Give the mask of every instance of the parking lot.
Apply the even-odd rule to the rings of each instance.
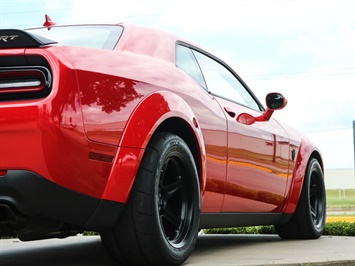
[[[313,265],[355,265],[355,237],[346,237],[324,236],[317,240],[281,240],[277,235],[200,235],[197,242],[196,249],[184,265]],[[111,266],[116,264],[109,257],[102,245],[99,237],[95,236],[85,237],[78,236],[65,239],[56,239],[28,242],[21,242],[16,239],[0,240],[0,265],[5,266],[9,265],[38,266],[46,265],[59,266],[79,265],[94,266]]]

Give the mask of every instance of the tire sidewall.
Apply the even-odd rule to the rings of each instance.
[[[321,167],[319,163],[316,159],[312,159],[307,167],[306,178],[304,182],[303,188],[301,196],[304,199],[303,204],[303,208],[308,210],[304,215],[308,218],[309,227],[307,228],[312,228],[313,232],[310,233],[317,237],[321,236],[323,232],[325,224],[325,217],[326,199],[324,182],[323,177],[323,172]],[[321,215],[321,217],[317,217],[317,222],[315,225],[312,220],[310,201],[311,201],[310,194],[312,177],[313,173],[315,175],[317,188],[317,193],[321,193],[320,197],[322,198],[321,207],[320,213],[317,215]]]
[[[200,200],[199,187],[199,183],[197,171],[192,154],[184,141],[176,136],[165,143],[164,148],[160,151],[159,156],[158,163],[156,167],[154,188],[155,192],[154,216],[156,220],[157,228],[160,237],[161,247],[173,258],[177,260],[181,260],[185,258],[187,254],[191,253],[195,245],[197,234],[192,231],[199,227],[200,205]],[[192,204],[194,209],[192,212],[192,220],[189,226],[194,229],[189,232],[184,245],[177,247],[171,244],[166,237],[159,218],[158,201],[160,174],[161,170],[164,164],[171,156],[177,156],[181,159],[185,166],[185,168],[191,177],[189,191],[193,194],[194,200]]]
[[[194,158],[187,144],[177,135],[165,132],[159,132],[153,135],[146,149],[143,157],[133,186],[129,203],[132,214],[126,217],[132,216],[131,224],[133,225],[138,245],[146,261],[154,265],[179,265],[185,262],[194,249],[198,233],[200,217],[200,194],[199,177]],[[168,208],[185,200],[185,205],[176,205],[178,209],[180,208],[182,220],[186,222],[187,227],[177,227],[178,233],[172,236],[173,228],[166,235],[164,230],[165,226],[161,220],[161,215],[159,209],[161,205],[159,193],[160,186],[173,185],[179,175],[181,175],[181,188],[176,192],[170,192],[175,199],[168,197],[166,204]],[[159,184],[160,177],[167,181],[165,183]],[[171,241],[167,238],[169,235],[175,238]],[[192,213],[189,216],[185,213]],[[172,171],[169,175],[165,174]],[[170,176],[172,173],[177,175]],[[175,214],[179,215],[178,210]],[[164,166],[165,162],[169,163]],[[187,210],[184,214],[183,210]]]

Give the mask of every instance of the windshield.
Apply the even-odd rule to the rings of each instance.
[[[45,37],[54,41],[58,42],[58,45],[76,46],[94,48],[104,49],[109,50],[113,50],[117,43],[123,31],[123,27],[119,26],[111,25],[85,25],[83,26],[57,26],[53,27],[49,30],[46,28],[29,29],[28,32]]]

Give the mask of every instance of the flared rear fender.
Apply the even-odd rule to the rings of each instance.
[[[198,149],[200,169],[200,183],[205,184],[205,151],[202,133],[197,120],[193,112],[187,103],[179,96],[171,92],[165,91],[160,91],[151,94],[143,99],[138,105],[132,113],[124,129],[119,145],[118,149],[106,187],[102,196],[103,199],[126,203],[137,171],[145,149],[151,137],[158,127],[167,120],[171,118],[177,118],[184,121],[193,133]]]

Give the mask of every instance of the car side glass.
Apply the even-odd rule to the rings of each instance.
[[[207,90],[207,87],[203,76],[200,68],[197,62],[195,57],[192,52],[190,48],[181,45],[177,45],[176,48],[176,66],[184,71],[189,75],[198,83],[205,89]]]
[[[32,29],[28,30],[30,33],[42,36],[46,38],[51,39],[58,42],[59,45],[79,46],[83,47],[104,49],[107,50],[113,50],[120,38],[122,34],[123,30],[123,26],[103,25],[78,25],[76,26],[62,26],[54,27],[49,30],[45,28]]]
[[[259,105],[244,86],[238,79],[229,69],[219,62],[197,51],[193,50],[193,52],[200,66],[206,81],[207,87],[211,93],[231,101],[239,103],[255,110],[261,111]]]

